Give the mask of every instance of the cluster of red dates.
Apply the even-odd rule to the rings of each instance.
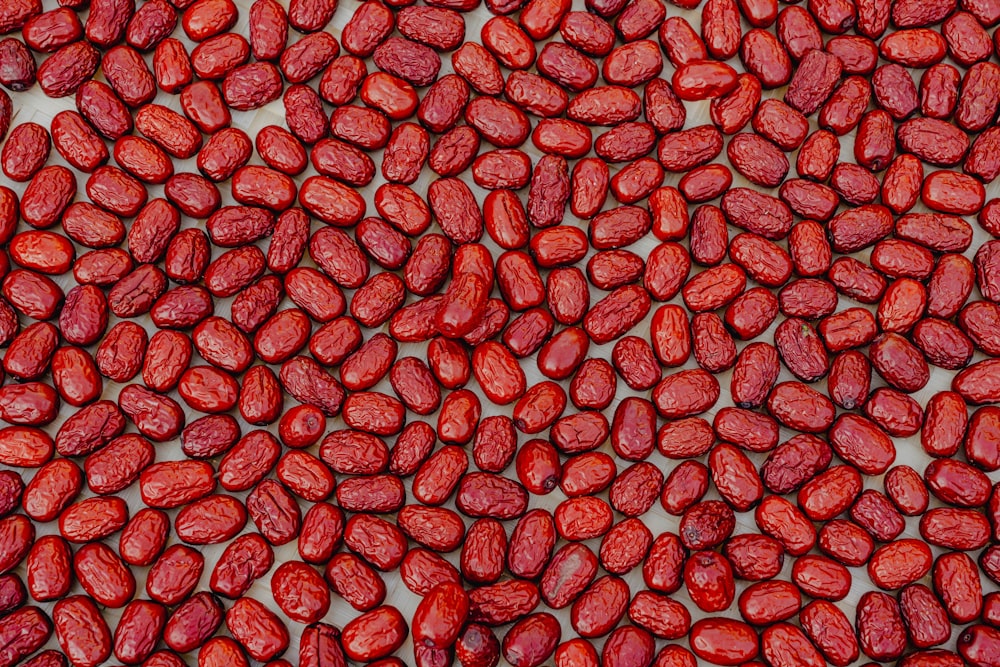
[[[145,667],[340,666],[494,667],[502,658],[513,667],[695,667],[697,659],[720,666],[845,667],[863,659],[909,667],[1000,666],[1000,406],[1000,356],[1000,239],[1000,200],[986,201],[986,186],[1000,175],[1000,31],[1000,0],[816,0],[779,7],[777,0],[672,0],[606,0],[464,0],[253,0],[243,35],[233,0],[10,0],[1,0],[0,84],[76,100],[49,123],[13,122],[17,102],[0,90],[0,164],[8,183],[0,188],[0,340],[5,378],[0,394],[0,616],[0,667],[95,667],[112,661]],[[276,102],[286,121],[249,136],[232,117]],[[419,601],[410,617],[388,603],[384,572],[395,572]],[[643,517],[658,502],[678,527],[655,535]],[[329,622],[330,605],[351,605],[357,614],[340,629]],[[895,463],[898,445],[929,462],[923,471]],[[689,102],[706,101],[711,123],[688,123]],[[130,508],[121,494],[136,488],[144,506]],[[288,544],[299,558],[276,559],[275,548]],[[528,387],[527,364],[547,379]],[[266,577],[271,601],[250,587]],[[854,580],[867,592],[846,605]],[[157,451],[179,441],[177,461]],[[225,548],[206,564],[202,546]]]

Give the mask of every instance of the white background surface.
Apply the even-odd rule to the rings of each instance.
[[[28,92],[11,94],[15,109],[13,125],[33,121],[48,127],[53,116],[62,110],[74,108],[72,97],[55,100],[46,98],[37,85]],[[232,111],[233,125],[253,136],[264,126],[272,124],[284,125],[281,99],[253,112]],[[402,583],[397,572],[383,574],[389,593],[385,603],[396,606],[409,621],[419,600]],[[909,438],[895,438],[897,453],[896,464],[908,464],[921,473],[930,459],[919,446],[919,435]],[[853,586],[848,596],[838,604],[853,622],[855,604],[864,592],[873,588],[863,568],[852,568]],[[679,518],[666,514],[658,502],[641,518],[656,536],[665,531],[677,532]],[[934,393],[949,388],[953,373],[932,366],[930,382],[925,388],[913,395],[923,406]],[[340,628],[359,613],[334,594],[330,611],[323,620]],[[467,41],[479,41],[480,27],[493,16],[482,6],[476,11],[464,14]],[[340,31],[360,4],[355,0],[342,0],[328,29],[340,40]],[[248,594],[260,600],[281,616],[280,610],[270,597],[270,573],[254,584]],[[207,564],[197,590],[208,590],[208,582],[212,568],[225,545],[216,545],[201,548]],[[685,103],[688,109],[686,128],[709,123],[708,103]],[[157,462],[184,458],[178,441],[156,445]],[[730,371],[718,375],[723,391],[719,403],[703,416],[710,421],[718,409],[732,405],[729,395]],[[529,507],[553,510],[564,497],[558,488],[546,497],[531,496]],[[473,377],[468,387],[479,395],[483,404],[483,415],[511,413],[513,406],[495,407],[482,394]],[[305,626],[287,621],[292,640],[284,658],[296,665],[298,653],[297,638]],[[247,36],[250,0],[236,0],[241,16],[233,30]],[[736,533],[757,532],[752,511],[737,514]],[[700,27],[700,10],[686,12],[668,4],[668,16],[683,15],[697,31]],[[128,503],[133,514],[142,507],[136,483],[120,494]],[[299,558],[294,542],[275,549],[275,563]],[[429,185],[437,176],[427,167],[412,188],[424,197]],[[628,249],[645,257],[658,243],[650,234]],[[546,379],[539,373],[533,357],[521,361],[530,384]],[[361,190],[368,204],[368,215],[375,215],[371,198],[377,187],[384,182],[379,172],[371,184]],[[426,344],[400,344],[399,357],[414,355],[425,358]],[[624,397],[635,394],[619,379],[617,398],[605,412],[610,423],[617,403]],[[634,594],[644,587],[640,567],[624,576]],[[569,608],[552,612],[563,621],[563,641],[576,636],[569,624]],[[155,101],[180,112],[179,96],[160,92]],[[660,467],[666,477],[677,462],[669,461],[654,451],[649,460]],[[841,138],[841,161],[853,161],[852,135]],[[674,595],[687,606],[695,619],[705,616],[690,600],[683,588]],[[967,254],[971,258],[976,248],[990,237],[971,219],[975,232],[975,241]],[[648,318],[628,333],[648,337],[649,321],[659,304],[655,302]],[[612,344],[590,347],[589,356],[610,359]],[[115,400],[121,385],[106,381],[102,399]],[[137,597],[146,597],[144,590],[145,568],[132,568],[137,577]],[[414,664],[410,639],[396,654],[408,664]],[[919,537],[917,526],[918,518],[907,518],[907,528],[902,537]],[[194,158],[174,163],[176,172],[196,171]],[[46,429],[53,434],[72,410],[65,404],[59,418]],[[103,613],[113,632],[121,610],[106,609]],[[228,318],[230,299],[216,300],[216,314]],[[529,141],[519,148],[531,156],[533,165],[542,156]],[[57,521],[37,526],[38,535],[57,533]],[[77,173],[78,200],[85,199],[86,175]],[[486,191],[476,187],[468,170],[462,175],[481,201]],[[587,221],[574,218],[567,208],[565,223],[587,229]],[[63,289],[67,291],[74,285],[71,273],[56,279]],[[882,477],[866,478],[865,487],[882,490]],[[441,76],[451,71],[450,54],[442,54]],[[183,218],[182,227],[204,227],[204,221]],[[235,203],[230,196],[228,184],[222,184],[223,205]],[[345,428],[342,419],[328,419],[327,430]],[[483,241],[497,258],[501,250],[485,235]],[[780,578],[788,580],[793,559],[787,558]],[[150,199],[162,196],[162,186],[148,186]],[[387,379],[372,389],[393,395]],[[764,99],[771,97],[782,98],[785,88],[764,92]],[[720,616],[740,618],[736,603]],[[664,185],[676,185],[681,174],[668,174]],[[773,326],[756,340],[773,342]],[[66,164],[54,149],[48,164]],[[192,47],[179,25],[173,35]],[[668,79],[674,70],[664,57],[665,68],[661,76]],[[751,185],[734,172],[734,187]],[[151,334],[156,329],[145,316],[139,320]],[[987,187],[988,199],[1000,194],[996,184]],[[458,566],[460,551],[445,555],[454,565]],[[952,638],[946,647],[953,650],[960,629],[954,628]],[[983,576],[984,591],[995,590],[997,586]],[[4,182],[21,195],[25,184]],[[843,298],[839,309],[862,305]],[[605,295],[594,288],[591,297],[592,305]],[[759,466],[767,455],[750,454],[751,459]],[[795,435],[793,431],[781,429],[781,442]],[[117,552],[118,533],[106,540]],[[295,179],[299,183],[314,172],[311,167]],[[787,155],[792,166],[790,177],[794,177],[795,152]],[[184,659],[191,665],[197,664],[196,654],[188,654]],[[593,127],[594,140],[609,128]],[[46,10],[56,7],[55,0],[42,0]],[[203,415],[187,410],[188,423]],[[585,10],[582,0],[574,0],[573,10]],[[293,30],[289,31],[289,45],[301,36]],[[784,368],[779,381],[795,379]],[[596,554],[600,544],[599,539],[587,543]],[[825,378],[813,386],[825,394]],[[613,207],[617,204],[610,195],[604,209]],[[737,57],[728,62],[737,69],[742,70]],[[287,297],[278,309],[294,306]],[[989,474],[994,482],[1000,481],[1000,471]],[[241,421],[244,434],[255,428]],[[508,536],[516,523],[512,521],[505,524]],[[810,131],[817,128],[815,114],[810,120]],[[618,461],[620,473],[630,464],[625,461]],[[683,368],[696,368],[693,356]],[[21,471],[26,483],[34,471]],[[705,498],[718,498],[713,486]],[[876,375],[873,379],[873,389],[883,384]],[[432,425],[436,424],[436,415],[423,418]],[[284,404],[286,409],[296,403],[289,396]],[[737,582],[737,597],[747,583]],[[170,395],[184,407],[183,401],[174,391]],[[262,164],[256,153],[251,159],[251,164]],[[71,593],[83,593],[79,585],[75,583]],[[253,523],[249,521],[245,532],[256,531]],[[506,628],[496,628],[497,635],[501,640]],[[52,603],[43,603],[41,607],[51,613]],[[607,442],[600,450],[614,454]],[[526,203],[527,188],[518,193]],[[969,300],[981,299],[977,289]],[[855,256],[867,261],[867,251]],[[277,423],[267,429],[277,435]],[[377,331],[365,330],[366,340]],[[368,59],[369,73],[377,69]],[[177,543],[177,537],[172,534],[168,544]],[[303,261],[303,265],[312,265],[307,254]],[[54,638],[49,643],[49,648],[58,648]],[[318,229],[322,224],[314,220],[312,230]],[[535,611],[549,611],[542,603]],[[612,175],[623,165],[612,165]],[[484,141],[481,152],[492,148]],[[726,162],[724,150],[717,161]],[[372,157],[380,164],[380,151]],[[514,477],[513,465],[505,473]],[[78,500],[91,495],[86,489]],[[671,302],[684,305],[679,296]],[[594,641],[599,650],[604,639]],[[518,442],[523,443],[528,439],[521,434]],[[429,232],[439,231],[435,222]],[[23,565],[16,570],[23,578]],[[586,258],[576,266],[586,267]],[[372,262],[373,274],[380,269]],[[319,450],[317,446],[308,450],[315,454]],[[146,61],[151,64],[151,54],[146,54]],[[974,362],[984,357],[977,352]],[[215,248],[213,258],[222,253]],[[267,239],[260,244],[266,251]],[[747,343],[737,342],[738,350]],[[666,643],[659,639],[657,649]],[[919,203],[914,210],[925,210]],[[303,502],[303,514],[309,506]],[[561,40],[557,32],[552,39]],[[310,82],[315,88],[317,77]],[[78,255],[86,250],[78,247]],[[379,330],[388,331],[387,324]],[[650,391],[642,394],[649,399]],[[409,413],[408,421],[416,417]],[[784,318],[779,316],[775,326]],[[177,509],[167,513],[174,516]],[[420,89],[421,97],[427,89]],[[134,382],[142,382],[139,375]],[[932,507],[939,504],[932,499]],[[131,424],[126,431],[133,432]],[[409,490],[410,478],[405,484]],[[453,501],[446,506],[454,508]],[[930,585],[929,577],[923,582]],[[247,494],[234,494],[242,498]],[[568,381],[562,384],[568,389]]]

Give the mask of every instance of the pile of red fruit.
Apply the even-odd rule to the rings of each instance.
[[[1000,199],[987,200],[986,187],[1000,175],[1000,30],[1000,0],[705,0],[496,0],[254,0],[245,16],[228,0],[0,0],[0,84],[31,101],[0,91],[0,244],[0,338],[5,379],[0,394],[0,640],[0,665],[197,667],[370,665],[563,667],[846,666],[865,659],[908,667],[1000,666],[1000,406],[1000,345],[1000,239]],[[45,97],[56,101],[47,126],[16,116]],[[271,112],[284,123],[244,130]]]

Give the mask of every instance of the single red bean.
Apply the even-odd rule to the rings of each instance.
[[[94,667],[104,662],[112,653],[112,637],[106,622],[91,599],[82,595],[75,595],[63,599],[56,603],[52,611],[52,624],[55,628],[56,638],[64,652],[71,657],[73,664],[88,667]],[[35,627],[32,634],[37,634],[39,628]],[[25,611],[33,609],[28,607]]]

